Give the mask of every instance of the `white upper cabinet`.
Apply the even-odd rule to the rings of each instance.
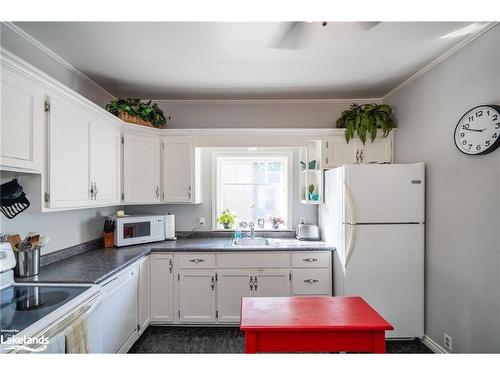
[[[120,194],[120,136],[121,136],[119,127],[114,124],[95,118],[90,122],[90,181],[93,194],[91,198],[99,205],[104,204],[120,204],[121,199]]]
[[[35,173],[41,173],[43,168],[43,138],[44,116],[44,92],[40,87],[7,69],[2,67],[0,72],[1,88],[1,114],[0,137],[1,141],[0,150],[0,170],[16,170]]]
[[[327,137],[324,143],[323,162],[324,168],[332,168],[347,164],[355,164],[359,163],[363,164],[372,163],[392,163],[392,152],[393,130],[388,137],[382,137],[378,136],[373,143],[368,138],[363,146],[359,138],[351,139],[348,144],[345,140],[344,135],[333,136]]]
[[[364,146],[362,156],[362,163],[392,163],[392,136],[389,136],[385,138],[376,138],[372,144],[371,140],[367,140]]]
[[[47,128],[48,138],[47,151],[48,167],[47,172],[46,201],[49,208],[89,207],[94,206],[120,204],[120,130],[115,122],[108,122],[94,116],[74,103],[53,95],[50,99],[50,110],[47,117]]]
[[[160,140],[158,136],[154,135],[149,135],[125,133],[123,137],[123,183],[124,203],[129,204],[137,204],[160,203]]]
[[[75,105],[59,97],[54,96],[50,97],[50,109],[48,119],[48,172],[48,207],[53,208],[87,206],[91,204],[90,183],[90,116]]]
[[[201,181],[200,150],[193,147],[190,137],[176,136],[162,138],[161,142],[162,146],[162,201],[166,203],[201,203]]]

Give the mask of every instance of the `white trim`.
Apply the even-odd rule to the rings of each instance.
[[[424,334],[424,336],[421,340],[422,343],[435,353],[444,354],[450,354],[446,349],[437,343],[428,336]]]
[[[48,91],[46,94],[50,97],[52,95],[60,95],[66,100],[72,100],[77,105],[84,108],[105,119],[112,120],[121,125],[124,122],[101,107],[72,89],[61,83],[57,80],[20,58],[8,50],[0,46],[0,67],[8,69]]]
[[[293,188],[290,187],[293,185],[294,159],[293,151],[289,150],[278,150],[268,149],[263,152],[261,151],[247,151],[243,148],[240,150],[230,150],[214,149],[212,152],[212,199],[212,231],[219,231],[224,229],[219,228],[217,224],[217,213],[218,209],[217,205],[220,200],[220,193],[217,188],[219,184],[219,178],[218,157],[235,157],[250,158],[253,156],[260,158],[286,158],[286,164],[284,172],[285,183],[286,209],[286,223],[287,227],[280,230],[287,231],[293,230],[292,226],[293,216]],[[272,229],[264,228],[265,231],[275,231]]]
[[[155,102],[174,103],[199,104],[288,104],[311,103],[317,103],[336,104],[334,103],[346,104],[370,102],[377,102],[381,103],[382,98],[343,98],[321,99],[171,99],[147,98]]]
[[[471,34],[466,38],[452,47],[432,61],[419,70],[397,86],[391,90],[381,98],[383,102],[389,97],[395,94],[401,90],[415,80],[430,70],[443,61],[457,52],[462,49],[469,44],[474,40],[488,31],[498,24],[500,22],[490,22],[488,25],[475,34]]]
[[[61,57],[39,41],[29,34],[11,22],[2,22],[2,24],[8,28],[20,37],[42,52],[46,54],[50,58],[58,63],[75,75],[106,95],[110,97],[110,99],[116,99],[116,97],[97,83]]]

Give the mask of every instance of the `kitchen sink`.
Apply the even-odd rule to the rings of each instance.
[[[256,237],[254,238],[243,238],[238,240],[234,239],[233,238],[232,246],[237,247],[266,247],[271,246],[271,242],[270,240],[265,238]]]

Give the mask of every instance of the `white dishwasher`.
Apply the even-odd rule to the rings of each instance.
[[[122,271],[100,284],[102,288],[102,300],[98,308],[98,314],[101,320],[102,334],[102,353],[126,353],[138,338],[137,326],[138,322],[138,287],[139,263],[137,262],[131,266]]]

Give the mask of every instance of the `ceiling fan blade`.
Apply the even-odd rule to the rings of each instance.
[[[382,22],[378,21],[375,21],[373,22],[358,22],[358,23],[362,29],[363,28],[366,32],[367,31],[375,27]]]
[[[305,22],[287,22],[282,25],[271,42],[269,46],[272,48],[281,49],[297,49],[302,47],[305,37],[305,26],[308,24]]]

